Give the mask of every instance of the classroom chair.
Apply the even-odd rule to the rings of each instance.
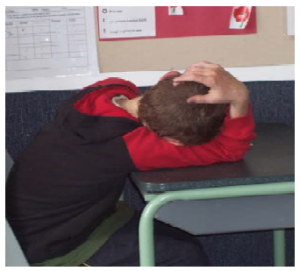
[[[29,265],[13,232],[9,224],[6,219],[5,224],[5,265],[8,266],[29,266]],[[8,174],[13,165],[13,161],[11,157],[6,150],[6,180],[8,175]]]

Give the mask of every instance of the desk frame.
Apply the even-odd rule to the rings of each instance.
[[[221,187],[216,188],[196,189],[177,191],[172,191],[166,192],[157,196],[148,203],[143,211],[140,221],[139,228],[139,242],[140,262],[140,266],[155,266],[154,245],[154,231],[153,222],[156,212],[165,204],[171,201],[186,200],[196,200],[215,199],[254,196],[289,194],[293,194],[295,190],[294,182],[283,182],[281,183],[273,183],[263,184],[245,185]],[[276,229],[274,232],[274,266],[285,266],[285,242],[284,229]]]

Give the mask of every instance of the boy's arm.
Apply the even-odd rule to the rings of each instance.
[[[253,119],[251,106],[250,104],[246,115],[241,117],[231,118],[229,113],[225,118],[223,127],[219,135],[209,142],[201,145],[187,146],[176,146],[168,142],[153,132],[144,127],[137,128],[123,137],[127,146],[131,158],[138,169],[143,170],[151,170],[161,168],[171,168],[193,166],[201,166],[208,165],[220,162],[226,162],[237,161],[241,159],[250,147],[251,141],[256,138],[254,131],[255,124]]]
[[[131,157],[138,168],[142,170],[147,170],[166,167],[178,167],[204,165],[214,164],[218,162],[235,161],[240,160],[250,147],[250,143],[256,136],[254,132],[255,123],[253,119],[251,105],[249,105],[249,94],[246,86],[231,75],[218,65],[206,62],[200,62],[190,66],[184,74],[178,77],[174,78],[174,86],[183,81],[193,81],[200,82],[211,88],[207,95],[197,95],[189,98],[187,102],[204,103],[225,103],[230,104],[228,113],[224,121],[223,127],[219,135],[208,143],[196,146],[187,146],[181,147],[175,146],[158,137],[155,133],[149,131],[144,127],[139,128],[124,137]]]

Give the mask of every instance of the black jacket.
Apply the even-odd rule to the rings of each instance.
[[[137,170],[130,157],[121,136],[141,126],[139,122],[129,119],[118,117],[95,116],[81,113],[74,109],[74,103],[82,98],[88,93],[98,89],[102,91],[113,88],[127,88],[127,92],[133,97],[138,94],[136,89],[116,84],[102,87],[100,82],[96,86],[85,89],[77,93],[62,104],[54,121],[42,129],[33,141],[17,160],[9,176],[6,193],[6,204],[7,218],[15,233],[28,260],[32,264],[63,255],[83,243],[95,228],[108,216],[114,212],[115,205],[121,195],[126,177],[128,173]]]

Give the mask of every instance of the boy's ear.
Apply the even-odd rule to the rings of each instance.
[[[184,146],[184,144],[180,142],[180,141],[167,136],[163,137],[163,139],[164,139],[168,142],[176,146]]]

